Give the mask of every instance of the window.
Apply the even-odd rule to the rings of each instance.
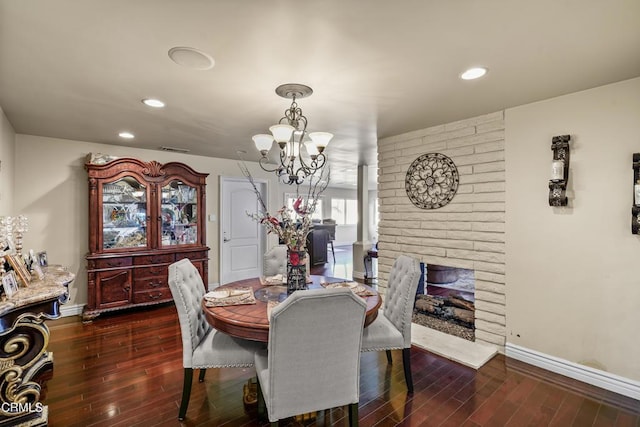
[[[356,225],[358,220],[357,204],[357,200],[343,199],[332,199],[331,204],[331,218],[335,220],[337,225]]]
[[[323,202],[321,198],[316,201],[316,208],[314,212],[311,216],[311,220],[322,220],[322,214]],[[293,204],[296,199],[295,194],[285,194],[286,205],[289,209],[293,210]],[[298,215],[294,213],[294,217],[297,217]]]

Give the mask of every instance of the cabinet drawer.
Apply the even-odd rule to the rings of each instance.
[[[155,266],[134,268],[134,277],[136,280],[155,276],[163,276],[166,278],[168,275],[168,265],[157,265]]]
[[[174,253],[169,253],[171,254],[166,254],[148,255],[137,257],[135,258],[134,263],[136,265],[163,264],[169,264],[174,262]]]
[[[133,304],[146,303],[151,303],[163,301],[168,301],[172,299],[172,296],[169,288],[158,288],[160,289],[149,290],[147,291],[135,292],[133,296]]]
[[[164,288],[168,289],[168,285],[167,276],[151,276],[153,277],[137,278],[137,276],[134,280],[134,289],[136,292],[146,290],[154,290]]]
[[[114,268],[132,266],[132,261],[131,257],[123,257],[119,258],[101,259],[95,260],[95,268],[97,269]]]
[[[207,251],[199,251],[197,252],[193,252],[177,253],[176,256],[176,260],[181,260],[179,259],[187,258],[191,260],[195,260],[206,259],[207,257]]]

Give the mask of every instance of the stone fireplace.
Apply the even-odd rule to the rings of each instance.
[[[505,242],[505,177],[504,154],[504,112],[490,114],[378,140],[378,193],[380,220],[378,228],[378,269],[379,287],[383,293],[394,261],[401,254],[412,256],[429,265],[439,265],[470,270],[474,272],[475,342],[493,344],[504,352],[505,338],[505,268],[504,264]],[[452,159],[458,169],[459,181],[457,192],[449,204],[437,209],[421,209],[413,205],[405,192],[405,179],[408,168],[415,159],[424,153],[441,153]]]

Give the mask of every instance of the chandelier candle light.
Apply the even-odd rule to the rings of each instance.
[[[275,172],[281,179],[283,183],[300,185],[309,177],[323,170],[328,158],[324,152],[333,135],[327,132],[315,132],[307,133],[307,119],[302,113],[302,109],[298,106],[296,99],[307,97],[313,93],[312,89],[306,85],[290,83],[278,86],[275,91],[279,96],[293,100],[291,106],[285,111],[283,116],[278,123],[269,128],[270,134],[259,134],[252,137],[256,147],[262,156],[259,161],[261,168],[268,172]],[[280,149],[279,158],[279,165],[272,168],[268,167],[269,160],[267,155],[271,148],[275,139]],[[308,158],[303,154],[303,150],[307,152]]]

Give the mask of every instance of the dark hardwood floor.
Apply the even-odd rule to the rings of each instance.
[[[476,371],[414,347],[411,358],[415,389],[413,396],[407,395],[399,352],[394,352],[394,364],[388,365],[384,353],[365,353],[361,355],[361,382],[359,416],[361,426],[592,426],[640,426],[640,402],[565,378],[499,355]],[[91,324],[83,324],[76,318],[66,318],[49,322],[51,333],[50,350],[54,353],[55,365],[53,379],[49,381],[45,403],[49,405],[50,426],[178,426],[177,415],[182,385],[182,346],[176,312],[173,304],[157,307],[100,317]],[[255,408],[246,409],[242,402],[242,386],[255,375],[253,369],[209,369],[204,383],[194,382],[187,418],[183,426],[267,426],[267,422],[258,420]],[[301,425],[320,426],[347,425],[345,409],[338,408],[318,413],[317,419],[300,423],[290,419],[280,424],[289,426]]]
[[[258,421],[256,407],[245,408],[242,402],[243,385],[255,375],[253,369],[209,369],[204,384],[194,380],[187,418],[182,424],[177,419],[183,377],[181,336],[175,306],[169,305],[102,316],[85,325],[76,317],[47,322],[51,331],[50,349],[54,355],[54,375],[47,385],[48,391],[45,402],[49,407],[49,424],[56,427],[123,426],[269,426],[265,420]],[[408,396],[404,380],[400,352],[393,352],[394,364],[388,365],[384,353],[365,353],[361,355],[359,421],[361,426],[578,426],[640,426],[640,402],[557,375],[499,355],[477,371],[414,347],[411,356],[415,393]],[[319,412],[316,419],[299,422],[292,419],[281,422],[282,426],[324,426],[347,425],[346,407]],[[351,278],[351,273],[340,274],[350,268],[346,252],[336,252],[336,264],[313,269],[311,273]]]

